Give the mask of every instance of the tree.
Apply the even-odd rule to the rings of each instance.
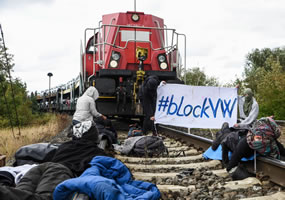
[[[219,83],[217,78],[213,77],[208,77],[203,70],[202,71],[199,67],[195,67],[195,68],[188,69],[184,75],[183,79],[181,80],[184,80],[185,75],[186,77],[186,83],[187,85],[202,86],[219,86]]]
[[[27,97],[26,84],[22,83],[20,79],[13,79],[10,77],[10,73],[14,66],[13,61],[13,54],[6,54],[7,50],[4,47],[0,41],[0,127],[6,127],[10,125],[14,126],[17,125],[26,125],[30,122],[32,118],[31,103],[30,99]]]
[[[262,68],[258,71],[257,76],[259,76],[259,83],[257,86],[257,91],[258,91],[256,96],[258,101],[260,105],[260,116],[269,116],[274,115],[276,119],[285,119],[285,108],[284,104],[285,100],[285,72],[279,62],[275,60],[275,58],[271,57],[266,60],[266,65],[270,66],[271,70],[266,72],[266,68]]]
[[[259,81],[258,71],[262,69],[268,72],[272,70],[271,62],[266,62],[269,58],[274,60],[278,62],[283,70],[285,70],[285,49],[284,47],[282,48],[273,48],[275,49],[266,48],[259,50],[260,49],[255,49],[246,56],[246,62],[244,70],[244,83],[245,83],[247,87],[251,88],[252,90],[256,92],[258,83]]]

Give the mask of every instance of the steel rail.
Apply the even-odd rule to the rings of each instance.
[[[271,181],[275,183],[284,187],[285,187],[285,176],[284,178],[285,170],[285,162],[280,160],[275,159],[266,157],[257,157],[257,165],[256,172],[258,173],[263,172],[263,174],[269,176]],[[173,138],[178,138],[182,141],[186,142],[187,144],[194,145],[194,146],[203,150],[207,150],[211,145],[212,144],[212,140],[178,130],[162,125],[158,125],[158,129],[161,134],[166,135]],[[253,172],[254,168],[254,165],[252,161],[248,161],[250,162],[245,162],[246,166],[249,171]]]

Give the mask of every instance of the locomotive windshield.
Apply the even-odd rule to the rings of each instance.
[[[126,42],[131,40],[132,41],[136,40],[141,41],[149,42],[150,40],[150,32],[142,31],[123,30],[121,32],[121,41]]]

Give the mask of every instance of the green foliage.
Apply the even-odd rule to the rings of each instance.
[[[186,83],[187,85],[202,86],[219,86],[219,83],[217,78],[213,77],[208,77],[203,70],[202,71],[199,67],[195,67],[195,68],[188,69],[184,75],[185,77],[186,75]],[[184,76],[183,79],[181,80],[184,80]]]
[[[32,91],[30,98],[31,102],[32,113],[35,114],[39,112],[40,111],[39,108],[37,100],[37,96],[36,95],[38,94],[34,94]]]
[[[17,122],[19,119],[19,125],[27,125],[33,119],[30,99],[27,96],[26,89],[25,85],[19,80],[17,79],[12,82],[12,86],[11,83],[7,81],[1,83],[2,87],[0,89],[0,93],[2,94],[0,98],[1,105],[0,106],[0,115],[2,118],[11,119],[13,126],[17,126]],[[10,124],[9,120],[4,120],[9,122],[7,123],[2,124],[2,126],[9,126]],[[12,87],[13,87],[14,100],[13,101],[12,92]],[[17,113],[16,115],[16,111],[17,109]]]
[[[273,115],[278,119],[285,119],[285,108],[284,104],[285,100],[285,72],[282,68],[282,66],[271,57],[271,58],[267,59],[266,63],[271,65],[271,71],[266,71],[264,68],[259,70],[260,71],[256,74],[260,77],[259,79],[259,83],[257,86],[257,90],[258,92],[256,96],[258,101],[260,105],[260,115],[263,116],[268,116]]]
[[[35,104],[35,99],[31,100],[28,96],[25,84],[18,79],[11,79],[9,74],[13,68],[14,64],[13,63],[13,55],[5,53],[4,48],[2,43],[0,41],[0,127],[7,127],[11,125],[16,126],[23,126],[28,125],[34,121],[37,115],[33,115],[36,113],[37,109],[34,108]]]
[[[244,75],[245,79],[244,82],[246,85],[246,87],[248,87],[255,91],[257,90],[257,86],[259,81],[259,75],[258,77],[259,70],[271,71],[272,69],[272,63],[267,61],[269,59],[275,60],[275,61],[280,63],[281,67],[285,70],[285,49],[284,47],[282,48],[276,48],[274,49],[266,48],[259,50],[260,49],[255,49],[246,56],[246,64],[244,70]]]
[[[257,49],[254,50],[246,56],[247,61],[244,70],[244,74],[243,87],[247,87],[251,88],[254,92],[257,100],[259,104],[260,110],[259,117],[266,116],[274,115],[276,119],[285,119],[285,108],[284,104],[285,100],[285,48],[277,48],[273,49],[265,48],[261,50]]]
[[[29,124],[32,124],[42,125],[46,124],[50,121],[56,118],[56,115],[52,113],[39,113],[41,112],[37,113],[33,115],[33,119],[32,123]]]

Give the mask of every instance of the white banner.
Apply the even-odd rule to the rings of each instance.
[[[157,88],[157,99],[155,117],[155,123],[192,128],[220,128],[224,122],[228,122],[231,127],[237,122],[237,109],[238,105],[237,94],[237,88],[223,88],[217,87],[195,86],[191,86],[179,84],[167,84]]]

